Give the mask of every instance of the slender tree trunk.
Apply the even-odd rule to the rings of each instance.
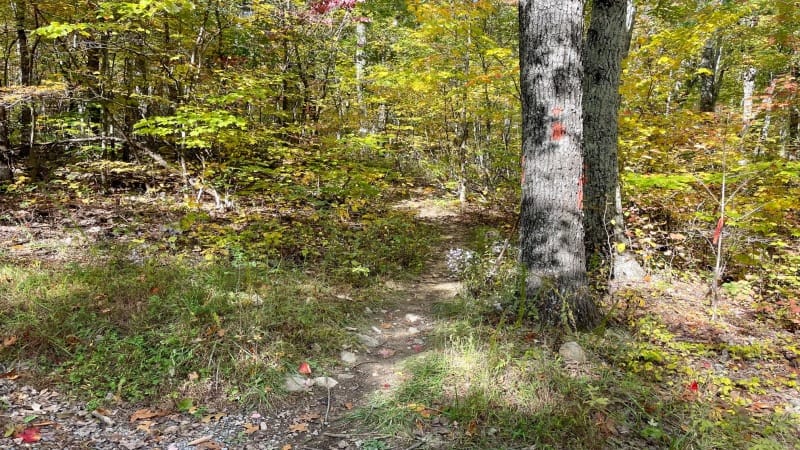
[[[0,105],[0,182],[9,181],[13,179],[12,164],[12,159],[9,138],[8,119],[7,110],[4,105]]]
[[[582,170],[581,143],[582,136],[581,53],[583,26],[583,0],[521,0],[519,4],[520,30],[520,55],[523,138],[522,147],[523,159],[522,200],[520,218],[521,263],[526,271],[526,298],[535,303],[541,320],[546,323],[588,327],[596,323],[598,316],[597,308],[588,294],[583,241],[581,176]]]
[[[13,4],[14,11],[19,62],[19,77],[20,85],[25,86],[30,86],[32,82],[32,63],[31,52],[26,29],[26,22],[27,2],[24,0],[18,0]],[[23,104],[21,109],[20,120],[20,146],[19,157],[26,157],[30,154],[31,148],[31,138],[33,118],[33,114],[31,106],[27,104]]]
[[[630,44],[634,11],[632,0],[594,0],[584,50],[583,107],[583,123],[584,131],[583,150],[585,183],[584,188],[584,219],[586,254],[590,265],[608,265],[612,260],[613,254],[610,244],[621,238],[621,211],[617,211],[615,199],[619,181],[618,153],[617,149],[618,129],[619,89],[622,61],[626,55]]]
[[[366,33],[366,24],[362,21],[356,22],[356,34],[357,42],[355,54],[355,68],[356,88],[358,108],[358,112],[359,134],[364,135],[367,133],[366,120],[367,113],[363,90],[364,90],[364,72],[366,64],[366,59],[364,51],[367,42]]]
[[[700,111],[705,112],[714,112],[724,71],[722,67],[722,46],[717,43],[717,39],[709,39],[704,46],[701,58],[699,80],[700,78]]]
[[[743,127],[747,127],[753,118],[753,96],[755,89],[755,82],[757,71],[756,67],[748,67],[743,73],[742,77],[743,81],[742,119],[743,123]]]
[[[791,159],[797,159],[800,154],[799,150],[800,144],[798,137],[800,134],[800,105],[797,100],[799,98],[795,92],[789,105],[787,129],[787,138],[786,147],[784,153],[784,157]],[[791,81],[796,84],[800,76],[800,66],[794,64],[791,68]]]

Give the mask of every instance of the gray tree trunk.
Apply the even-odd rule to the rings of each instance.
[[[584,172],[584,221],[586,254],[591,266],[610,265],[613,256],[612,243],[622,239],[622,216],[616,205],[616,194],[619,182],[618,153],[618,112],[620,100],[619,89],[621,74],[621,64],[629,49],[633,23],[634,10],[632,0],[595,0],[592,7],[590,23],[584,47],[583,110],[584,139],[583,144]]]
[[[704,46],[702,53],[700,67],[701,71],[699,76],[700,82],[700,111],[705,112],[714,112],[724,72],[722,65],[722,46],[718,44],[716,39],[709,39]]]
[[[598,310],[588,293],[583,240],[581,175],[582,171],[581,143],[582,135],[581,52],[583,28],[583,0],[521,0],[519,4],[520,30],[520,67],[521,71],[523,176],[520,221],[521,263],[526,271],[526,299],[536,304],[540,320],[549,324],[564,324],[584,328],[597,323]]]

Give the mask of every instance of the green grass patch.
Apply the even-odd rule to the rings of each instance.
[[[308,360],[321,371],[343,346],[354,342],[344,327],[358,323],[360,312],[378,302],[377,288],[354,290],[351,285],[330,285],[324,276],[300,270],[282,270],[251,264],[194,264],[178,258],[167,263],[137,263],[120,258],[103,262],[56,267],[0,265],[0,335],[17,339],[15,344],[1,350],[4,361],[26,361],[48,380],[69,386],[89,399],[100,400],[110,395],[129,400],[143,400],[190,390],[201,393],[203,383],[220,382],[229,400],[248,403],[271,401],[288,369],[293,369],[299,360]]]

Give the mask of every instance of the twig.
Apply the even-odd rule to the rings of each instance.
[[[328,424],[328,419],[331,403],[331,390],[329,386],[327,389],[327,402],[325,415],[324,419],[324,423]]]
[[[191,446],[195,446],[205,442],[210,441],[213,437],[212,435],[209,435],[202,437],[189,442],[188,445]]]

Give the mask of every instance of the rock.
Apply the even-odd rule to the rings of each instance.
[[[313,379],[314,384],[321,387],[326,387],[324,388],[330,389],[338,385],[338,381],[332,378],[328,377],[318,377]]]
[[[284,385],[285,389],[289,392],[297,392],[306,391],[310,389],[311,383],[305,378],[303,376],[294,374],[286,377]]]
[[[410,323],[415,323],[420,320],[420,316],[413,314],[409,313],[404,316],[404,318],[405,320]]]
[[[411,335],[414,335],[419,333],[421,331],[417,328],[415,327],[411,327],[408,329],[408,333]]]
[[[359,342],[367,347],[372,348],[378,347],[381,343],[376,339],[370,336],[362,334],[356,334],[356,336]]]
[[[585,363],[587,359],[586,355],[582,347],[576,342],[571,341],[565,343],[561,346],[559,350],[559,354],[565,362],[570,362]]]
[[[641,281],[645,276],[646,274],[644,270],[631,253],[626,252],[624,253],[615,255],[614,260],[614,265],[613,270],[615,281],[620,283]]]
[[[344,363],[349,364],[354,364],[358,359],[357,355],[355,353],[347,351],[342,351],[340,354],[340,358]]]

